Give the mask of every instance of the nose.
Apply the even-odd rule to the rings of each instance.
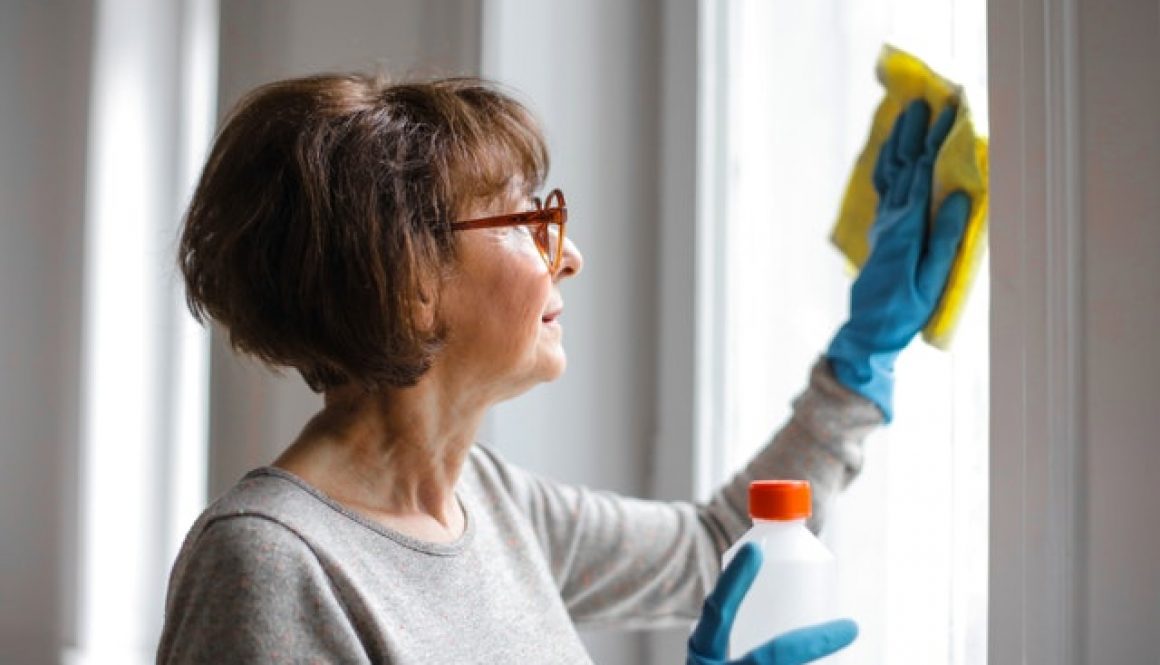
[[[560,265],[555,276],[555,281],[558,282],[566,278],[574,276],[580,273],[583,267],[584,259],[577,246],[569,238],[565,238]]]

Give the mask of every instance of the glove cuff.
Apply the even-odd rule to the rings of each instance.
[[[898,355],[898,351],[878,352],[862,350],[839,333],[834,339],[825,355],[829,361],[835,378],[848,389],[862,396],[876,405],[882,413],[884,422],[891,423],[893,416],[894,363]]]

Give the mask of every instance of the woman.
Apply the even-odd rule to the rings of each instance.
[[[534,200],[549,167],[545,142],[527,110],[490,84],[467,78],[394,85],[355,75],[306,77],[263,86],[241,101],[217,139],[187,215],[179,254],[192,311],[221,325],[236,349],[274,366],[293,367],[325,398],[325,406],[272,465],[253,471],[209,507],[192,528],[172,572],[159,663],[248,662],[500,663],[589,662],[573,624],[643,627],[693,621],[716,580],[720,555],[748,526],[746,491],[750,479],[793,476],[813,481],[817,527],[827,499],[858,474],[862,439],[889,411],[888,361],[928,318],[934,299],[878,313],[884,279],[898,281],[896,300],[914,296],[923,249],[930,164],[949,122],[942,116],[928,137],[925,105],[908,109],[878,179],[884,194],[897,182],[917,195],[883,196],[883,215],[895,215],[875,247],[914,246],[904,266],[895,252],[873,258],[857,284],[879,275],[860,301],[856,283],[854,316],[813,371],[789,423],[707,506],[636,500],[552,482],[513,467],[474,439],[487,408],[563,373],[561,282],[582,272],[583,256],[565,236],[566,207],[560,191]],[[720,579],[690,644],[689,662],[722,662],[731,616],[759,562],[750,550]],[[790,635],[767,646],[760,662],[803,663],[853,640],[853,624],[841,621]]]

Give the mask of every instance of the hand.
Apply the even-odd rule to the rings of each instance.
[[[713,591],[704,602],[703,613],[688,643],[687,665],[798,665],[816,660],[844,648],[857,637],[857,626],[852,620],[844,619],[790,631],[768,642],[735,661],[726,661],[729,638],[735,616],[741,601],[751,586],[761,565],[762,555],[757,547],[750,543],[743,546],[723,572]]]
[[[838,381],[878,405],[888,423],[892,418],[893,368],[896,357],[928,321],[942,293],[969,216],[971,200],[960,191],[949,195],[934,217],[933,225],[928,224],[933,166],[939,150],[954,122],[955,108],[947,106],[927,133],[930,109],[922,100],[911,103],[896,123],[889,138],[880,151],[873,178],[879,199],[876,219],[870,233],[871,251],[851,290],[850,317],[832,341],[826,355]]]

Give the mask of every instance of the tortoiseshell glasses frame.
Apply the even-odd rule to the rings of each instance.
[[[563,193],[558,189],[553,189],[542,202],[538,196],[531,200],[536,209],[522,212],[453,222],[450,225],[452,231],[457,231],[515,226],[527,226],[539,251],[551,274],[555,274],[559,269],[562,260],[567,216],[567,210]]]

